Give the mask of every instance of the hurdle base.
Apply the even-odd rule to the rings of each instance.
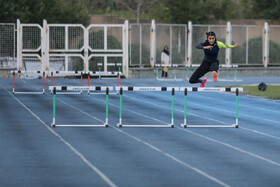
[[[217,82],[241,82],[244,80],[240,79],[219,79],[219,77]],[[208,82],[212,82],[214,81],[209,78]]]
[[[122,127],[139,127],[144,128],[142,127],[146,128],[144,127],[155,128],[159,127],[162,128],[172,128],[175,126],[171,124],[165,125],[127,125],[119,124],[118,122],[117,127],[121,128]]]
[[[105,91],[104,93],[96,92],[89,92],[86,94],[91,95],[106,95]],[[119,95],[119,93],[117,92],[112,92],[114,93],[109,92],[108,95]]]
[[[238,125],[234,124],[230,125],[193,125],[181,124],[181,127],[184,128],[238,128]]]
[[[173,79],[168,78],[170,79],[161,78],[157,78],[158,81],[183,81],[183,79],[175,79],[177,78]]]
[[[44,94],[44,92],[13,92],[13,94]]]
[[[53,124],[52,122],[51,127],[106,127],[107,129],[108,125],[109,124],[105,124],[101,125],[100,123],[100,125],[96,124],[98,125],[92,124],[79,124],[81,125],[77,124],[57,124],[59,125],[55,124]]]
[[[56,92],[57,95],[80,95],[84,93],[81,92]],[[52,94],[52,93],[51,92],[51,94]]]

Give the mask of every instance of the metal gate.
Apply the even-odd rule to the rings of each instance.
[[[86,28],[80,24],[47,24],[46,20],[43,21],[43,28],[38,24],[21,24],[18,19],[17,24],[18,33],[17,36],[18,40],[17,45],[18,56],[17,67],[18,70],[35,71],[44,71],[48,72],[55,71],[64,71],[65,73],[75,71],[94,72],[101,71],[104,73],[116,71],[120,71],[126,76],[128,76],[128,21],[123,24],[119,24],[115,25],[111,24],[107,24],[91,25]]]

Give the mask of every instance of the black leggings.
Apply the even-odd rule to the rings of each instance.
[[[219,68],[219,61],[215,61],[213,62],[205,61],[205,59],[202,63],[196,70],[192,75],[189,80],[189,81],[191,84],[196,83],[200,83],[199,78],[200,78],[206,74],[207,72],[211,71],[215,71],[217,72]]]

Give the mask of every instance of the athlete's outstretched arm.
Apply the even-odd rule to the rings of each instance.
[[[238,45],[240,44],[236,43],[233,45],[225,45],[223,42],[217,41],[218,47],[221,48],[236,48],[240,46]]]

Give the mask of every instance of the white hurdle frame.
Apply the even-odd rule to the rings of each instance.
[[[242,87],[236,88],[238,87],[204,87],[202,88],[198,87],[180,87],[180,91],[184,91],[184,123],[180,126],[184,128],[189,128],[193,127],[198,128],[207,128],[211,127],[228,128],[238,128],[238,96],[239,92],[243,92],[243,88]],[[187,93],[188,91],[195,92],[218,92],[236,92],[236,107],[235,116],[236,120],[235,124],[229,125],[187,125]]]
[[[13,75],[13,88],[12,93],[15,94],[44,94],[45,92],[45,82],[46,72],[44,71],[38,71],[28,70],[26,71],[11,71],[11,72]],[[42,92],[16,92],[15,89],[15,75],[16,73],[21,74],[37,75],[40,74],[38,75],[42,75],[43,79],[43,87]]]
[[[119,119],[119,123],[117,123],[117,127],[155,127],[162,127],[167,128],[165,127],[173,128],[174,126],[174,99],[175,91],[179,91],[179,87],[116,87],[116,90],[119,91],[120,99],[120,104]],[[171,119],[171,123],[166,125],[151,125],[147,124],[147,125],[140,124],[136,124],[124,125],[122,122],[122,99],[123,91],[171,91],[172,93],[172,104]]]
[[[183,81],[183,79],[177,79],[176,74],[177,71],[176,70],[178,66],[177,64],[169,64],[165,65],[161,64],[156,64],[153,66],[157,68],[156,71],[156,79],[159,81]],[[164,67],[166,66],[167,67],[173,67],[174,69],[174,77],[172,78],[159,78],[159,67],[163,68]]]
[[[49,90],[52,90],[53,94],[53,122],[51,123],[51,127],[107,127],[109,126],[108,121],[108,108],[109,90],[113,90],[113,87],[108,87],[84,86],[49,86]],[[103,124],[56,124],[56,119],[55,121],[56,115],[56,97],[57,91],[62,91],[62,90],[66,91],[87,90],[95,90],[102,91],[100,90],[106,91],[106,114],[105,123]]]
[[[218,73],[218,81],[224,82],[222,81],[235,82],[240,82],[244,80],[240,79],[237,79],[237,71],[238,65],[236,64],[226,65],[228,64],[220,64],[219,67],[222,68],[234,68],[234,79],[227,79],[219,78],[219,69],[217,73]],[[187,73],[186,77],[188,81],[189,79],[189,69],[190,67],[197,68],[201,65],[199,64],[190,64],[192,65],[188,65],[184,66],[187,68]],[[207,81],[211,81],[213,80],[209,80]]]
[[[90,81],[91,75],[93,75],[100,74],[100,72],[96,72],[90,71],[86,72],[82,71],[51,71],[50,75],[51,77],[51,86],[54,86],[54,80],[53,82],[54,76],[55,75],[61,75],[59,76],[72,75],[76,76],[80,75],[81,83],[80,85],[82,88],[83,84],[83,76],[87,75],[88,77],[88,87],[90,87]],[[59,92],[56,94],[83,94],[83,90],[80,90],[80,92],[75,92],[78,90],[76,90],[72,92]],[[95,93],[97,92],[90,92],[90,88],[88,91],[87,89],[87,94],[107,94],[103,92]],[[119,76],[118,74],[117,81],[117,87],[119,84]],[[116,72],[110,72],[106,73],[106,72],[104,74],[113,74]],[[112,92],[108,93],[111,95],[114,94],[118,94],[117,92],[115,93],[110,93]],[[52,90],[50,92],[52,95]],[[103,73],[102,71],[101,73],[102,75]],[[101,91],[106,91],[104,90],[103,90]],[[111,86],[110,88],[112,88]]]

